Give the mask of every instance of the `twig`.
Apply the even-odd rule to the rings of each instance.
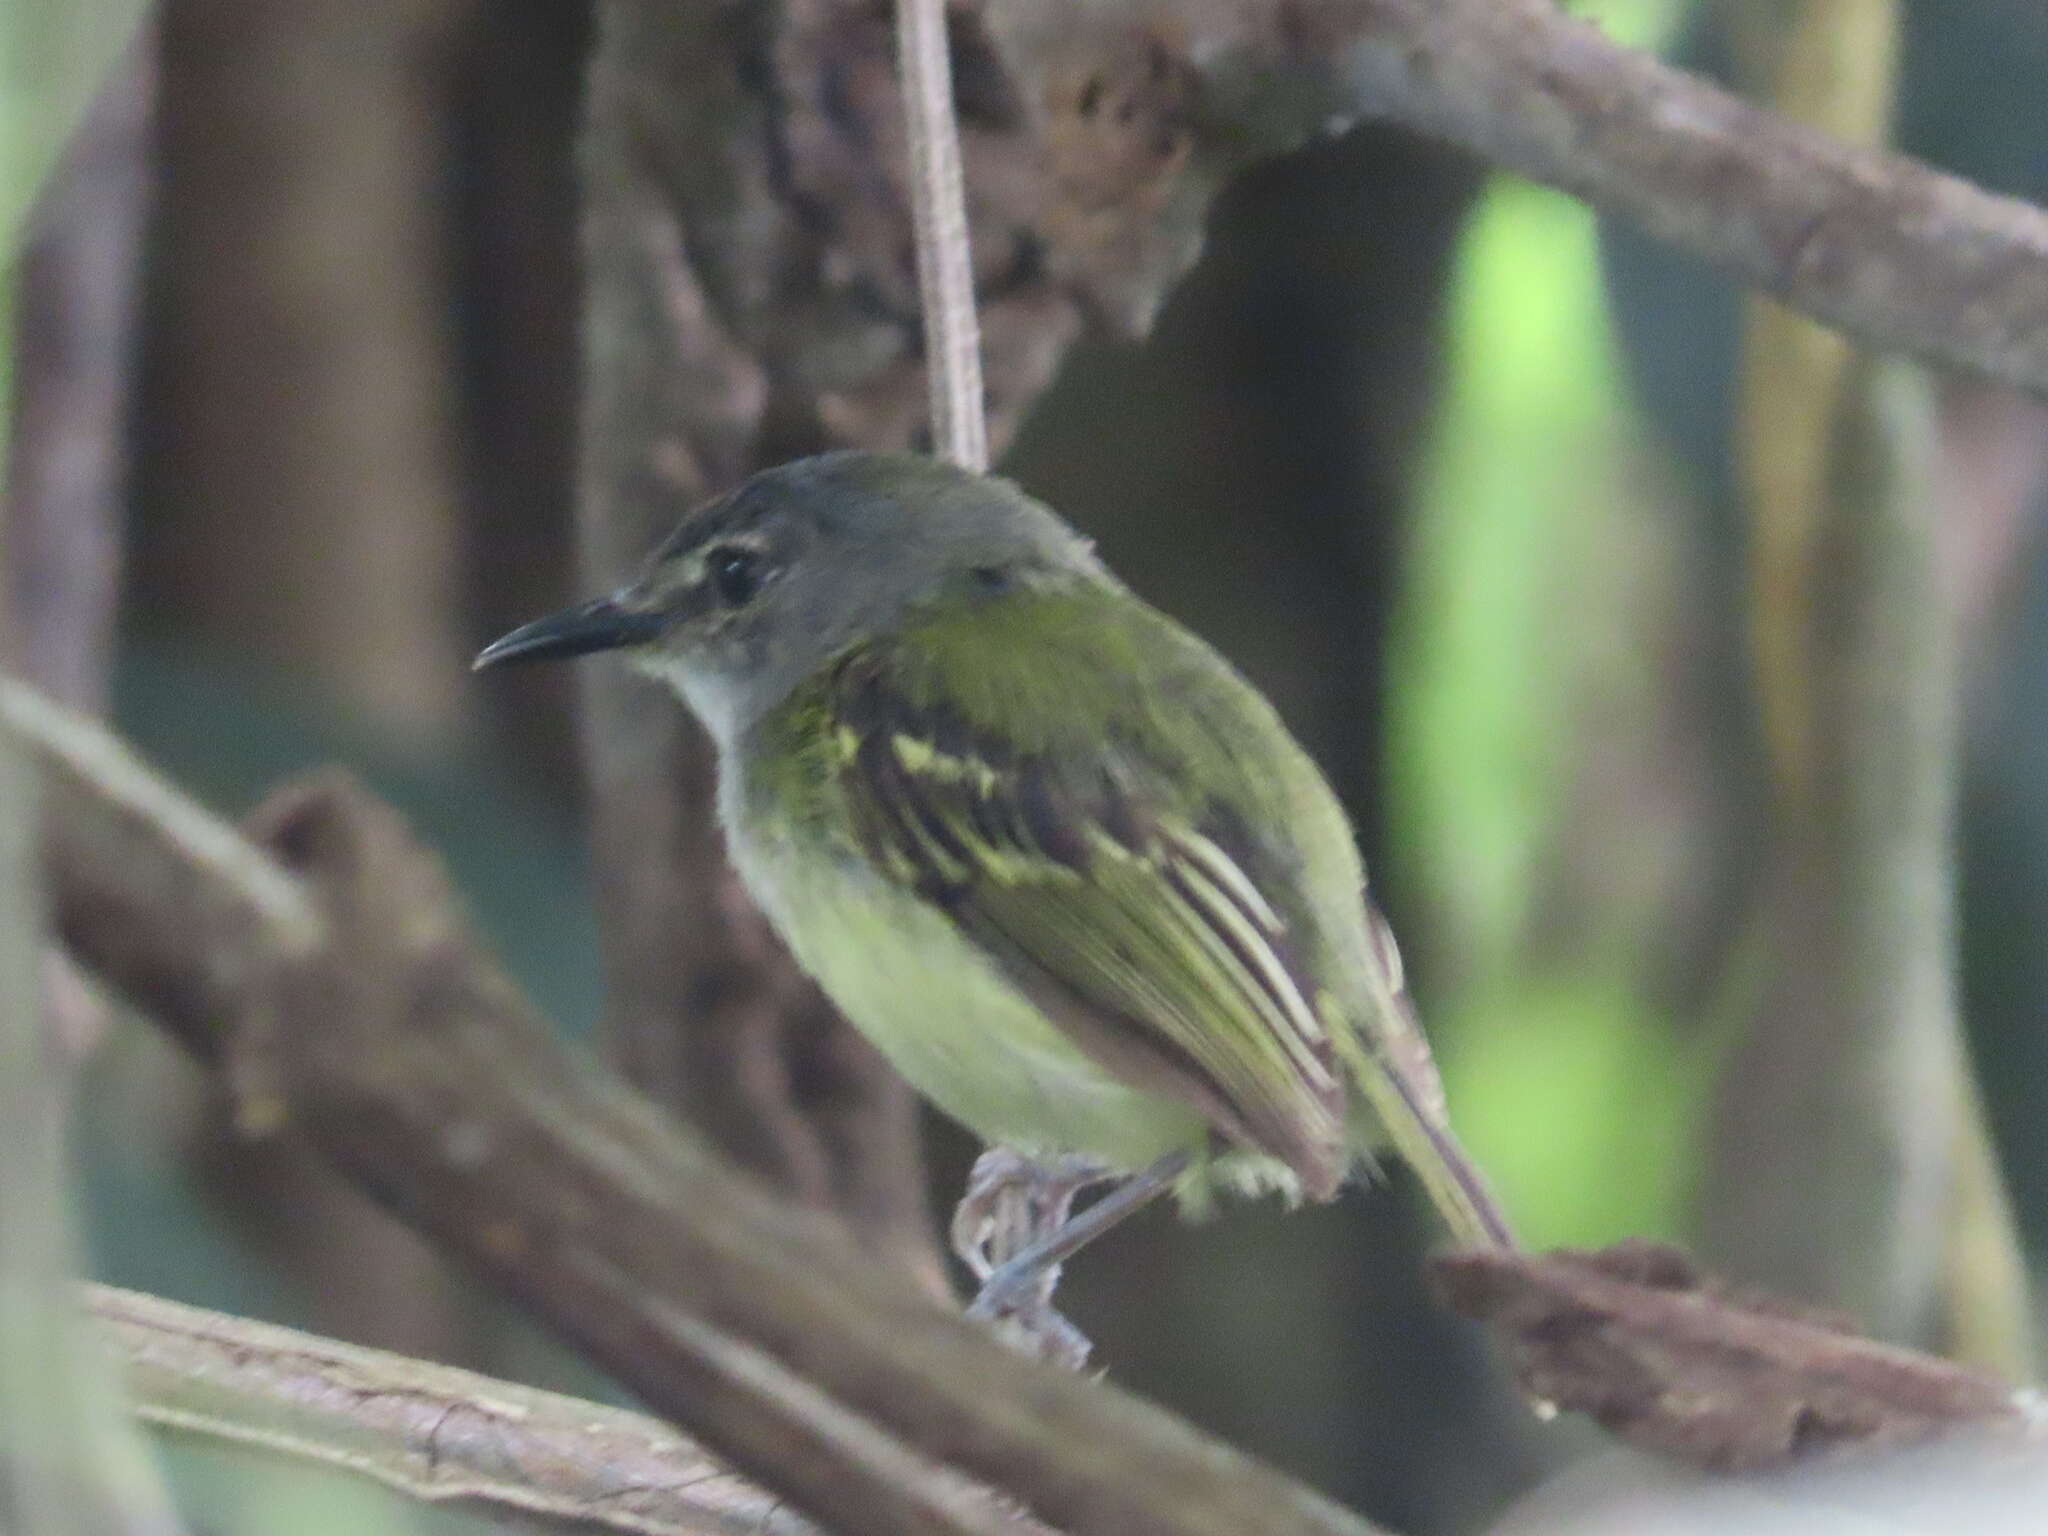
[[[946,31],[945,0],[896,0],[899,69],[907,131],[913,221],[924,329],[934,451],[977,473],[988,467],[988,445],[972,259]]]
[[[270,859],[151,778],[113,738],[12,684],[0,684],[0,714],[29,740],[45,771],[46,853],[61,930],[79,958],[139,1003],[202,1059],[239,1061],[243,1083],[265,1084],[256,1121],[286,1121],[351,1177],[562,1332],[657,1410],[692,1428],[715,1453],[848,1533],[1015,1532],[1020,1518],[940,1469],[949,1466],[1014,1494],[1061,1528],[1126,1536],[1361,1536],[1372,1528],[1310,1491],[1130,1396],[1018,1358],[856,1247],[842,1226],[775,1200],[617,1082],[573,1058],[473,942],[436,862],[381,804],[336,775],[275,796],[258,827]]]
[[[723,1467],[671,1428],[640,1414],[119,1289],[94,1285],[85,1287],[85,1304],[122,1356],[133,1410],[144,1421],[164,1429],[200,1434],[356,1472],[426,1502],[468,1502],[646,1536],[811,1536],[817,1529]]]

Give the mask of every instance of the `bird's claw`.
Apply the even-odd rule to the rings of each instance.
[[[986,1282],[1004,1264],[1060,1229],[1069,1217],[1075,1197],[1088,1188],[1114,1176],[1101,1165],[1078,1155],[1036,1159],[1008,1147],[990,1147],[976,1160],[951,1222],[950,1237],[953,1250],[979,1282]]]
[[[1001,1341],[1018,1352],[1075,1371],[1086,1366],[1092,1347],[1090,1339],[1050,1304],[1051,1283],[1046,1285],[1042,1294],[1018,1308],[1008,1309],[991,1301],[985,1291],[968,1307],[968,1316],[986,1323]],[[1057,1267],[1046,1273],[1049,1282],[1057,1278]]]
[[[990,1325],[999,1338],[1020,1352],[1077,1370],[1086,1364],[1091,1347],[1087,1338],[1051,1306],[1051,1299],[1062,1269],[1059,1264],[1020,1265],[1015,1262],[1064,1226],[1079,1193],[1114,1176],[1094,1161],[1076,1156],[1035,1159],[1009,1148],[994,1146],[978,1157],[951,1223],[951,1247],[982,1286],[967,1314]]]

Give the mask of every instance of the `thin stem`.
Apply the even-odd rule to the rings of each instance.
[[[899,67],[910,161],[910,186],[920,291],[922,296],[934,451],[955,463],[978,472],[988,468],[988,447],[971,250],[947,41],[944,0],[897,0]]]

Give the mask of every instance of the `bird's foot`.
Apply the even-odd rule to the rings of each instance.
[[[1000,1339],[1020,1352],[1076,1370],[1085,1365],[1091,1348],[1088,1338],[1051,1306],[1061,1267],[1058,1262],[1029,1262],[1069,1221],[1074,1201],[1081,1192],[1116,1176],[1101,1165],[1080,1155],[1035,1159],[1007,1147],[992,1147],[977,1159],[951,1225],[951,1246],[982,1287],[969,1309],[970,1316],[987,1322]]]
[[[1118,1186],[1077,1216],[1072,1214],[1073,1199],[1085,1188],[1120,1177],[1078,1156],[1037,1163],[1006,1148],[986,1151],[977,1162],[952,1227],[954,1249],[982,1283],[968,1315],[994,1324],[999,1335],[1029,1353],[1079,1369],[1087,1360],[1089,1341],[1050,1306],[1064,1261],[1095,1238],[1171,1188],[1190,1161],[1187,1153],[1172,1153],[1139,1174],[1121,1178]]]
[[[1075,1198],[1086,1189],[1115,1177],[1112,1171],[1085,1157],[1069,1156],[1035,1159],[1010,1148],[997,1146],[984,1151],[976,1161],[952,1221],[950,1233],[952,1249],[978,1281],[985,1282],[1004,1264],[1037,1246],[1066,1225]]]
[[[985,1286],[968,1308],[968,1316],[988,1325],[999,1340],[1018,1352],[1076,1372],[1086,1366],[1093,1346],[1085,1334],[1051,1305],[1051,1295],[1059,1274],[1059,1266],[1055,1265],[1039,1270],[1034,1277],[1039,1283],[1020,1302],[991,1291],[999,1289]]]

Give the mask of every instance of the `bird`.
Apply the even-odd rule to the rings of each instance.
[[[732,865],[797,962],[919,1093],[986,1143],[952,1227],[953,1247],[982,1286],[971,1309],[1053,1358],[1086,1359],[1087,1343],[1049,1305],[1059,1267],[1087,1241],[1168,1190],[1197,1215],[1223,1190],[1326,1202],[1391,1150],[1411,1166],[1458,1245],[1512,1247],[1510,1223],[1455,1135],[1392,933],[1370,897],[1354,834],[1328,782],[1264,697],[1210,645],[1123,586],[1067,521],[1009,481],[917,454],[837,451],[766,469],[691,512],[612,594],[516,628],[478,654],[478,669],[613,651],[678,696],[707,730],[718,755],[718,813]],[[1077,1195],[1100,1184],[1111,1191],[1074,1215]]]

